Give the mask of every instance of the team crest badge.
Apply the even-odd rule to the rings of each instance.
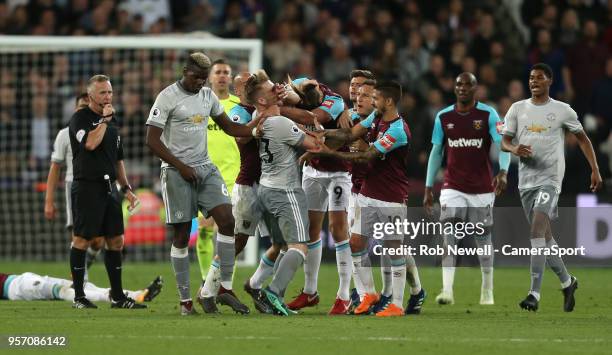
[[[251,223],[252,222],[248,221],[244,220],[242,224],[243,224],[243,228],[248,229],[250,227]]]
[[[483,129],[482,128],[482,120],[474,120],[473,123],[473,128],[477,130]]]
[[[550,122],[555,121],[556,117],[555,113],[549,113],[546,115],[546,119]]]

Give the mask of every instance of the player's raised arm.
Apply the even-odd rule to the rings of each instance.
[[[240,124],[231,121],[225,112],[221,112],[221,114],[214,116],[211,115],[211,118],[221,127],[223,131],[229,135],[236,137],[252,137],[257,134],[253,134],[253,128]]]

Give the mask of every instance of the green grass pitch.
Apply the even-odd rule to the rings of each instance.
[[[165,280],[164,291],[144,310],[111,310],[109,304],[98,303],[98,310],[74,310],[68,302],[16,302],[0,301],[0,335],[55,334],[68,336],[67,348],[19,349],[0,348],[0,353],[117,354],[232,354],[236,355],[277,354],[417,354],[421,353],[442,354],[553,354],[568,353],[581,354],[610,353],[612,346],[612,269],[578,268],[569,269],[578,277],[577,305],[574,313],[562,312],[562,298],[556,276],[548,270],[545,276],[540,309],[537,313],[528,313],[519,309],[517,304],[525,295],[530,282],[527,268],[501,268],[495,270],[495,306],[479,306],[480,273],[478,268],[457,268],[455,284],[455,306],[439,306],[433,301],[441,286],[441,270],[436,268],[420,269],[423,285],[429,294],[422,315],[388,319],[348,316],[330,317],[326,314],[334,300],[337,284],[336,265],[323,265],[319,276],[320,305],[298,315],[284,318],[254,313],[248,316],[235,315],[228,309],[222,308],[223,315],[211,316],[202,314],[192,317],[181,317],[178,313],[177,293],[170,264],[135,264],[127,262],[124,266],[124,286],[133,290],[144,287],[159,273]],[[14,263],[0,262],[0,271],[18,273],[27,271],[68,278],[68,263]],[[242,284],[254,269],[240,267],[235,278],[235,287],[240,298],[251,306],[250,298],[242,291]],[[108,285],[103,264],[99,262],[92,267],[90,279],[99,286]],[[303,272],[299,271],[287,294],[288,298],[298,293],[303,281]],[[194,263],[192,269],[192,293],[197,290],[199,273]]]

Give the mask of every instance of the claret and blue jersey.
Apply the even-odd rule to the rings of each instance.
[[[407,175],[408,167],[407,163],[409,144],[412,137],[407,122],[399,116],[394,121],[384,121],[380,115],[376,115],[376,111],[358,124],[369,129],[368,140],[383,156],[372,162],[360,192],[364,196],[383,201],[403,203],[407,200],[409,184]]]
[[[492,169],[489,157],[489,153],[491,144],[501,142],[502,138],[500,134],[503,123],[495,110],[491,106],[478,102],[470,111],[463,113],[456,110],[454,105],[449,106],[438,113],[435,119],[432,137],[432,143],[436,145],[444,145],[447,156],[447,167],[442,188],[454,189],[466,193],[473,194],[488,193],[493,191],[492,180]]]

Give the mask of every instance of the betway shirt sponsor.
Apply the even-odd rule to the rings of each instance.
[[[157,97],[149,114],[146,124],[158,127],[164,130],[161,139],[175,157],[185,164],[193,167],[210,163],[207,151],[207,127],[209,116],[217,116],[223,113],[224,109],[217,97],[210,88],[205,87],[195,94],[187,92],[177,82],[165,88]],[[168,166],[167,162],[162,161],[162,167]]]
[[[530,158],[520,158],[519,167],[519,190],[528,189],[546,185],[552,185],[560,192],[565,169],[565,159],[564,155],[565,143],[565,130],[575,133],[582,131],[583,127],[577,118],[576,112],[566,103],[551,99],[546,104],[536,105],[532,103],[530,99],[515,102],[510,108],[505,118],[504,134],[514,137],[518,144],[530,145],[533,153]]]
[[[491,142],[501,142],[500,132],[502,123],[496,111],[491,107],[478,101],[474,108],[465,113],[456,111],[454,104],[440,111],[435,118],[432,140],[433,144],[444,145],[447,157],[447,166],[442,189],[452,189],[471,194],[478,194],[492,192],[492,169],[489,157]]]

